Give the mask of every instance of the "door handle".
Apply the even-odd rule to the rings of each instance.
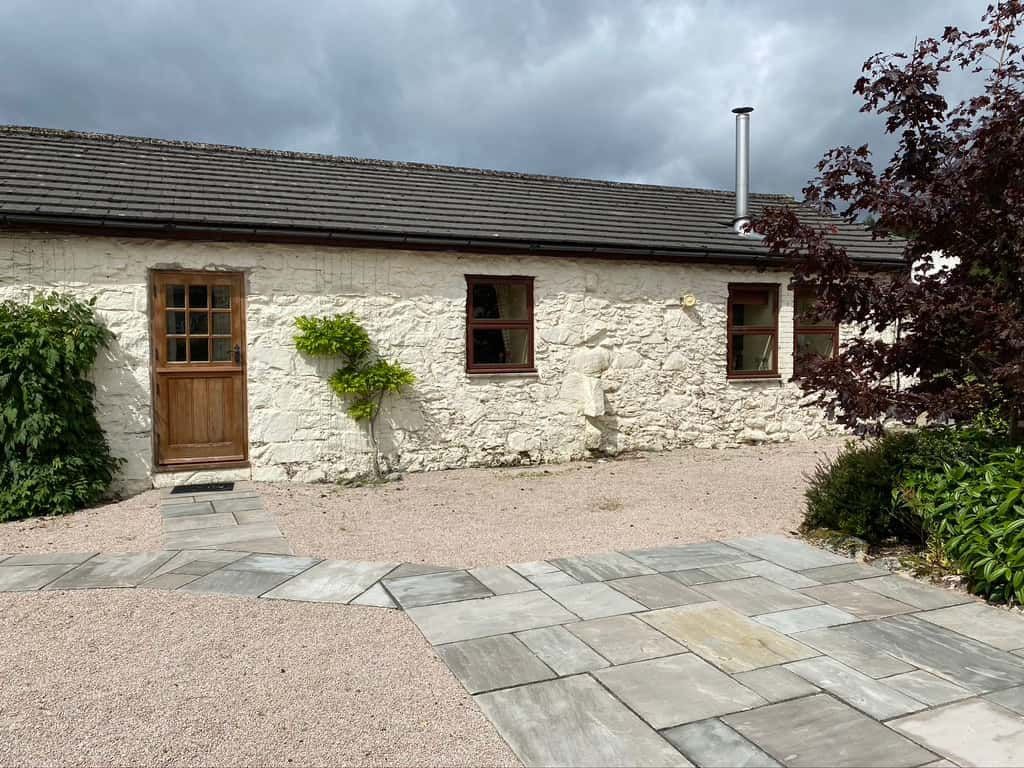
[[[234,353],[234,361],[237,365],[241,363],[241,350],[240,345],[236,344],[233,351]]]

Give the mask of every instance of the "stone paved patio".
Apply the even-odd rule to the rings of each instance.
[[[770,536],[471,569],[413,564],[354,562],[295,557],[254,491],[166,499],[162,507],[168,551],[137,554],[0,555],[0,592],[133,587],[403,609],[526,765],[826,766],[1024,765],[1024,618],[959,594],[891,575],[784,537]]]

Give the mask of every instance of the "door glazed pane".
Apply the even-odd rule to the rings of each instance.
[[[230,286],[212,286],[212,307],[215,308],[225,309],[230,308]]]
[[[204,309],[208,307],[208,290],[206,285],[190,285],[188,291],[189,308],[200,308]]]

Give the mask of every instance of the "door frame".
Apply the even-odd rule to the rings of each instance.
[[[152,473],[187,472],[205,470],[219,470],[242,469],[250,467],[248,411],[248,350],[246,338],[247,328],[247,272],[240,270],[212,270],[148,268],[147,273],[147,317],[150,345],[149,360],[150,384]],[[158,429],[166,429],[166,414],[162,414],[159,404],[157,373],[158,362],[156,352],[158,345],[156,329],[157,275],[162,276],[192,276],[229,275],[238,278],[241,288],[238,298],[240,306],[240,334],[239,345],[242,349],[241,372],[241,396],[242,460],[217,460],[161,464]],[[203,370],[198,370],[195,375],[203,375]]]

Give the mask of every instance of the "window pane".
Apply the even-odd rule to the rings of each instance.
[[[186,313],[183,311],[171,311],[167,313],[167,334],[185,334],[185,319]]]
[[[212,306],[215,308],[230,308],[230,286],[212,286]]]
[[[185,286],[181,285],[169,285],[166,289],[166,304],[168,307],[185,308]]]
[[[732,370],[739,373],[766,372],[774,371],[774,343],[772,334],[732,334]]]
[[[232,361],[232,348],[230,339],[213,339],[213,361],[218,362]]]
[[[489,284],[473,283],[472,288],[472,309],[474,319],[484,319],[527,320],[529,316],[528,299],[529,293],[529,286],[521,283],[499,283]]]
[[[472,335],[474,363],[478,365],[527,365],[529,360],[529,332],[524,329],[474,329]]]
[[[197,339],[190,339],[190,349],[191,355],[190,360],[194,362],[209,362],[209,341],[205,338],[199,338]]]
[[[817,301],[816,297],[811,293],[802,291],[796,294],[795,301],[795,308],[797,323],[798,325],[810,327],[831,327],[835,324],[827,318],[819,320],[811,320],[810,316]]]
[[[796,339],[796,351],[798,356],[805,355],[813,355],[825,358],[830,358],[835,354],[834,343],[834,336],[830,333],[820,334],[797,334]]]
[[[182,362],[186,361],[186,340],[183,338],[168,338],[167,341],[168,348],[167,353],[167,358],[168,362]]]
[[[207,286],[203,285],[193,285],[188,288],[189,308],[207,308],[208,304]]]
[[[213,333],[216,335],[229,335],[231,332],[231,328],[230,313],[222,313],[213,313]]]
[[[189,333],[195,335],[204,335],[208,333],[208,313],[204,312],[189,312]]]
[[[736,289],[731,292],[732,306],[732,322],[734,326],[775,326],[775,291],[768,289]]]

